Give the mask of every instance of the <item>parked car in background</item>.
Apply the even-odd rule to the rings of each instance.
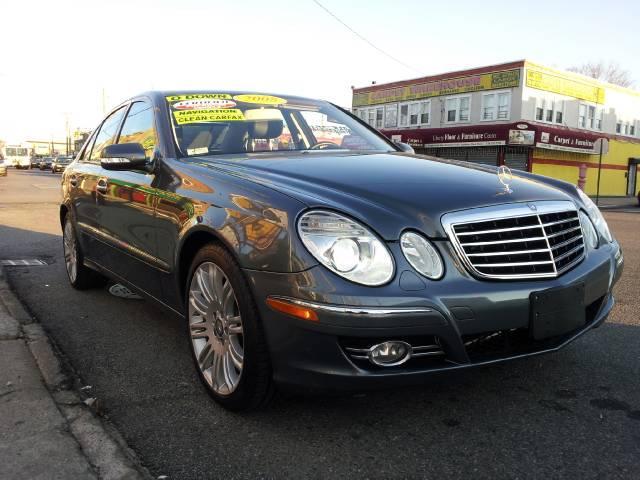
[[[67,167],[73,160],[73,157],[69,156],[61,156],[54,159],[51,165],[51,172],[56,173],[63,172]]]
[[[8,174],[7,164],[5,163],[4,159],[1,159],[0,157],[0,176],[7,176]]]
[[[53,157],[43,157],[40,161],[38,165],[38,166],[40,170],[50,170],[54,159]]]
[[[43,157],[40,155],[35,155],[31,157],[30,162],[30,168],[32,169],[39,168],[40,163]]]
[[[276,384],[313,390],[362,389],[424,382],[431,375],[556,351],[605,321],[614,304],[612,291],[623,270],[623,254],[596,205],[572,184],[525,172],[415,155],[409,145],[394,143],[345,110],[327,102],[298,97],[221,91],[199,92],[149,92],[122,103],[103,120],[63,175],[60,214],[66,268],[71,285],[79,290],[102,283],[105,275],[182,316],[195,366],[204,385],[217,402],[235,411],[257,407],[270,400]]]

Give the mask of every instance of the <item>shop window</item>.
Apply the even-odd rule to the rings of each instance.
[[[587,106],[583,104],[579,104],[579,109],[578,126],[582,128],[586,128],[586,114]]]
[[[400,108],[399,124],[402,128],[402,126],[408,126],[409,106],[408,104],[403,104],[399,106],[401,107]]]
[[[420,102],[420,121],[421,125],[430,124],[430,117],[431,103],[430,101]]]
[[[445,113],[446,123],[467,122],[470,120],[470,110],[471,96],[464,96],[448,97],[445,102]]]
[[[630,125],[629,128],[629,135],[631,136],[635,136],[635,132],[636,130],[635,125]]]
[[[375,110],[376,114],[375,119],[376,117],[375,124],[375,128],[379,129],[384,127],[383,126],[384,108],[380,107]]]
[[[598,130],[602,130],[603,117],[604,111],[602,108],[597,108],[596,111],[596,118],[595,129]]]
[[[400,105],[400,126],[415,126],[430,125],[430,113],[431,101],[411,102]]]
[[[396,104],[385,105],[385,120],[384,122],[385,128],[390,128],[397,127],[398,105]]]
[[[561,111],[556,111],[556,114],[555,123],[562,124],[563,120],[563,112]]]
[[[622,124],[621,122],[617,122],[616,127],[616,132],[617,134],[621,134],[622,128]]]
[[[495,92],[491,93],[483,94],[482,99],[482,121],[501,120],[508,120],[510,116],[510,110],[511,92]]]
[[[367,122],[370,126],[375,127],[376,114],[375,109],[369,109],[368,112],[368,118]]]
[[[536,103],[536,120],[548,123],[552,123],[563,124],[563,112],[564,102],[560,100],[538,99]]]
[[[582,128],[594,130],[602,130],[603,109],[599,107],[582,103],[579,106],[578,126]]]

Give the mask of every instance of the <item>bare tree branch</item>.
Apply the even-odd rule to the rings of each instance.
[[[631,77],[631,73],[627,70],[623,69],[617,62],[608,62],[600,61],[598,62],[588,62],[578,66],[570,67],[568,70],[572,72],[579,73],[592,78],[604,81],[624,87],[630,87],[634,86],[634,82]]]

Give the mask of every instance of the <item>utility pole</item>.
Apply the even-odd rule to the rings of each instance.
[[[101,94],[102,110],[103,115],[107,114],[106,113],[106,95],[105,88],[102,88]]]
[[[599,151],[598,176],[597,174],[596,200],[596,205],[599,205],[600,188],[601,170],[603,153],[604,154],[608,153],[609,147],[609,143],[607,138],[603,137],[597,139],[594,145],[596,151],[600,150]]]
[[[68,155],[70,154],[70,139],[69,122],[69,118],[70,114],[67,112],[64,113],[65,119],[65,132],[66,136],[65,149],[65,154]]]

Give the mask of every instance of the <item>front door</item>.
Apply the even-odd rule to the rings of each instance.
[[[116,136],[126,111],[127,106],[122,106],[110,114],[97,129],[91,140],[81,154],[78,163],[78,167],[73,169],[68,178],[68,184],[73,212],[75,216],[78,235],[84,255],[88,260],[100,263],[101,253],[104,248],[100,228],[101,213],[97,200],[97,184],[103,170],[100,166],[100,153],[102,149],[116,141]]]
[[[161,295],[160,280],[160,272],[168,268],[157,259],[156,233],[154,226],[157,195],[154,187],[155,173],[144,170],[130,170],[118,171],[101,169],[101,175],[97,182],[96,200],[100,211],[100,229],[106,246],[99,261],[104,267],[158,299]],[[156,143],[153,109],[147,101],[135,101],[131,106],[126,116],[116,143],[139,143],[145,148],[148,158],[152,157]]]

